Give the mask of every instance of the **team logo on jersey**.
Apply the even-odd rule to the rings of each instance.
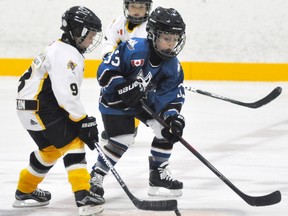
[[[153,76],[152,75],[150,71],[148,73],[145,77],[144,74],[144,73],[142,69],[141,69],[137,75],[136,78],[137,80],[141,80],[142,88],[145,89],[147,88],[151,81]]]
[[[138,59],[134,60],[131,60],[131,63],[132,67],[137,67],[145,65],[144,64],[144,59]]]
[[[67,69],[71,69],[73,72],[76,67],[78,65],[70,60],[67,64]]]
[[[138,41],[131,39],[130,39],[126,41],[126,44],[129,50],[134,50],[135,45],[139,42]]]

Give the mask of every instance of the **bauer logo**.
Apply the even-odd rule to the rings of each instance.
[[[131,63],[132,67],[137,67],[145,65],[144,64],[144,59],[138,59],[134,60],[131,60]]]
[[[139,82],[136,81],[132,83],[128,86],[123,87],[123,88],[118,90],[118,94],[121,95],[129,91],[130,91],[139,85]]]

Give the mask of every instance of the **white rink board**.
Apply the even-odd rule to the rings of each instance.
[[[283,63],[287,62],[288,56],[288,52],[287,48],[288,40],[287,34],[288,28],[287,22],[288,16],[287,10],[288,4],[288,0],[175,0],[153,0],[152,10],[158,6],[175,8],[180,12],[186,24],[186,28],[187,40],[184,48],[179,55],[180,61],[197,62],[238,62]],[[67,1],[51,0],[47,1],[31,0],[27,1],[19,0],[0,0],[0,6],[1,10],[0,17],[1,30],[0,45],[0,58],[34,58],[42,49],[61,36],[62,32],[60,29],[62,15],[66,10],[72,6],[81,5],[85,6],[94,11],[101,20],[103,25],[103,33],[115,18],[123,14],[123,0],[71,0]],[[84,56],[89,59],[101,59],[101,52],[95,51]]]

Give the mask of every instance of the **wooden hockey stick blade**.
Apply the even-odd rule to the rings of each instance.
[[[263,98],[257,101],[249,103],[240,101],[226,97],[212,93],[198,89],[193,88],[189,87],[185,87],[185,89],[192,92],[208,96],[214,98],[229,102],[235,104],[251,108],[258,108],[262,106],[267,104],[278,97],[281,93],[282,92],[282,88],[281,87],[277,87],[266,96]]]
[[[178,205],[177,200],[141,200],[134,196],[129,190],[127,186],[122,179],[114,167],[109,160],[108,160],[100,146],[97,142],[94,142],[96,150],[97,150],[100,156],[108,167],[122,188],[133,203],[137,208],[142,210],[163,211],[173,211],[178,212]]]
[[[281,200],[281,195],[280,191],[276,191],[267,195],[261,196],[251,196],[247,195],[240,190],[228,179],[219,171],[205,158],[195,149],[185,140],[181,137],[179,137],[179,141],[192,153],[208,168],[218,177],[248,204],[254,206],[263,206],[272,205],[280,202]],[[165,128],[169,127],[164,120],[157,115],[145,102],[142,98],[140,101],[142,105],[142,108]]]

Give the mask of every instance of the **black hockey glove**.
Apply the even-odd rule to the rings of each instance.
[[[185,120],[183,116],[179,114],[179,115],[168,116],[165,120],[166,124],[170,127],[164,128],[163,128],[161,132],[163,137],[170,141],[172,143],[179,141],[179,137],[181,137],[183,133],[183,130],[185,126]]]
[[[124,104],[128,106],[129,107],[135,108],[139,103],[139,101],[145,94],[145,88],[143,85],[143,79],[137,79],[135,80],[130,80],[124,83],[119,85],[115,88],[117,92],[120,96]]]
[[[98,131],[97,127],[96,118],[94,117],[90,117],[86,116],[84,119],[79,122],[80,127],[79,132],[79,138],[92,150],[96,149],[95,148],[95,143],[94,145],[95,140],[97,143],[99,140],[98,135]]]

